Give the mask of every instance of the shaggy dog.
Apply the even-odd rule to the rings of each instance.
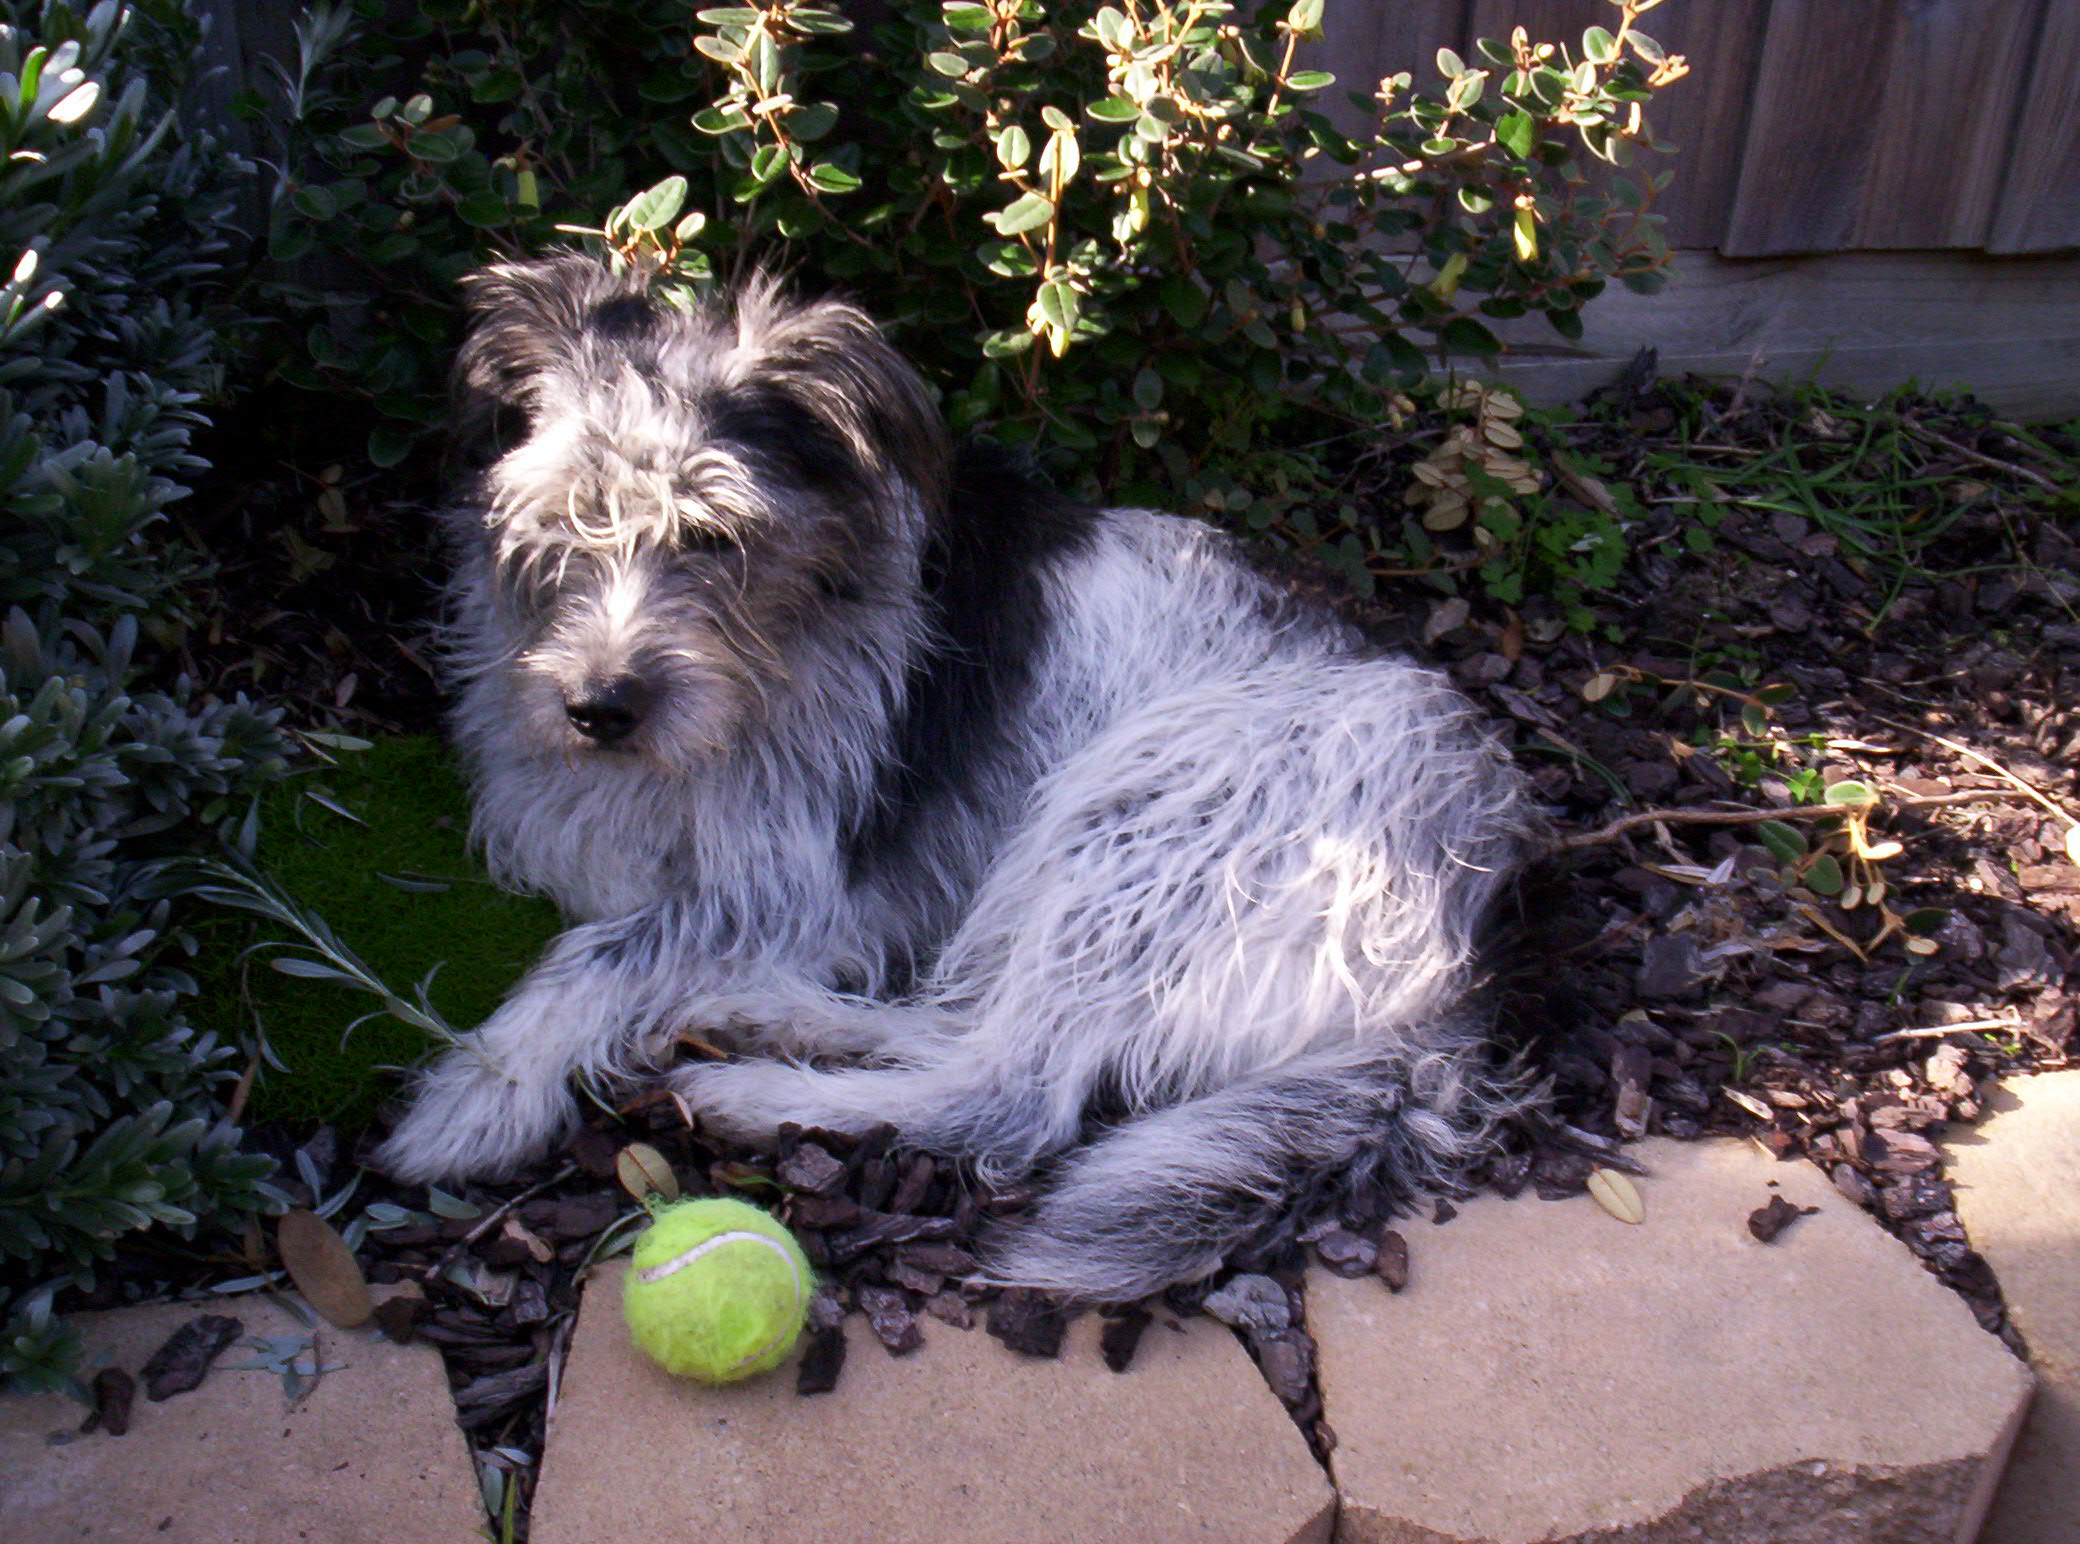
[[[1361,1183],[1404,1197],[1453,1187],[1520,1098],[1466,1000],[1474,944],[1529,826],[1519,777],[1442,678],[1390,657],[1251,572],[1227,538],[1188,518],[1069,504],[987,451],[955,450],[929,389],[858,310],[753,283],[728,300],[679,305],[589,258],[567,255],[478,274],[460,378],[496,459],[453,512],[456,728],[475,783],[475,833],[502,879],[553,896],[571,924],[486,1024],[428,1070],[378,1161],[407,1180],[498,1174],[543,1153],[575,1119],[570,1079],[663,1078],[711,1130],[768,1142],[782,1122],[853,1132],[892,1122],[904,1143],[973,1160],[994,1177],[1038,1170],[1039,1200],[990,1250],[991,1279],[1117,1302],[1205,1275],[1300,1203]],[[733,1046],[741,1060],[671,1066],[675,1036],[690,1030]]]

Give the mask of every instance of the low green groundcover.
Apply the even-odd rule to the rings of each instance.
[[[276,788],[265,809],[258,863],[265,874],[308,912],[314,913],[399,996],[409,999],[431,971],[430,1000],[450,1024],[469,1029],[485,1018],[560,925],[553,905],[500,890],[485,874],[467,846],[468,799],[450,752],[434,737],[387,739]],[[426,1034],[380,1011],[376,998],[334,983],[291,977],[267,966],[283,930],[259,923],[246,939],[258,948],[208,948],[204,957],[224,962],[205,986],[205,1012],[258,1023],[280,1066],[263,1068],[252,1092],[248,1115],[254,1119],[363,1125],[397,1084],[394,1070],[417,1062],[431,1049]],[[222,923],[226,929],[247,929],[243,919]]]

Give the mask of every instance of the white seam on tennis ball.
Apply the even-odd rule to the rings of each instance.
[[[777,1240],[758,1232],[739,1230],[715,1235],[670,1259],[638,1270],[638,1279],[645,1284],[653,1284],[696,1262],[714,1249],[733,1242],[753,1242],[771,1251],[787,1265],[796,1304],[802,1300],[805,1291],[801,1271],[792,1253]],[[737,1367],[747,1366],[768,1354],[789,1332],[784,1329],[733,1365]]]

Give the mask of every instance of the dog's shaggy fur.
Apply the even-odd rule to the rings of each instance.
[[[1255,576],[1208,526],[1163,514],[1073,507],[986,453],[955,452],[929,392],[862,314],[839,303],[796,304],[756,282],[727,302],[680,308],[587,258],[568,256],[479,274],[461,380],[503,442],[473,496],[453,510],[456,727],[475,779],[477,834],[500,876],[556,898],[572,923],[490,1021],[429,1070],[379,1161],[412,1180],[496,1173],[540,1154],[574,1119],[569,1080],[661,1075],[712,1128],[766,1140],[783,1121],[856,1132],[889,1121],[907,1143],[1043,1179],[1037,1205],[991,1252],[992,1279],[1116,1302],[1202,1276],[1323,1183],[1368,1183],[1404,1195],[1453,1186],[1518,1097],[1465,1001],[1475,941],[1529,825],[1518,777],[1438,675],[1368,651],[1352,633]],[[664,1065],[675,1033],[691,1028],[747,1054],[725,1064]]]

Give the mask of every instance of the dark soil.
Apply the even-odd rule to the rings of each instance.
[[[1571,632],[1547,601],[1507,607],[1429,576],[1398,581],[1362,611],[1397,644],[1440,661],[1505,724],[1552,815],[1556,846],[1525,892],[1527,969],[1500,978],[1508,1032],[1552,1079],[1553,1103],[1489,1172],[1494,1189],[1570,1196],[1640,1136],[1736,1135],[1817,1163],[2018,1349],[1995,1280],[1959,1226],[1935,1141],[1947,1125],[1977,1119],[1995,1077],[2069,1065],[2074,1051],[2080,724],[2080,583],[2070,494],[2076,445],[2052,433],[2024,439],[1974,405],[1900,399],[1885,409],[1887,455],[1907,456],[1918,510],[1873,542],[1843,488],[1875,455],[1856,403],[1645,382],[1571,423],[1531,432],[1600,459],[1604,483],[1633,489],[1643,509],[1615,587],[1588,597],[1596,627]],[[1019,1350],[1050,1355],[1061,1326],[1053,1305],[967,1286],[976,1231],[1026,1200],[887,1142],[790,1132],[777,1155],[730,1151],[691,1129],[669,1097],[646,1093],[593,1126],[530,1184],[468,1188],[476,1219],[422,1221],[369,1236],[374,1277],[421,1281],[428,1300],[413,1332],[443,1347],[474,1444],[535,1454],[575,1302],[575,1275],[630,1204],[614,1182],[614,1152],[634,1139],[657,1146],[689,1190],[744,1194],[788,1219],[830,1283],[804,1385],[842,1377],[842,1355],[908,1354],[930,1319],[988,1327]],[[199,676],[293,698],[313,722],[362,732],[425,728],[436,713],[426,645],[433,557],[417,467],[358,481],[297,466],[197,500],[193,524],[221,563],[218,620],[194,645]],[[1267,1248],[1251,1265],[1275,1283],[1240,1310],[1219,1305],[1323,1451],[1300,1282],[1308,1251],[1336,1272],[1405,1282],[1411,1230],[1364,1202]],[[1354,495],[1364,515],[1396,521],[1413,445],[1379,447]],[[1822,494],[1803,508],[1740,492],[1745,467],[1785,449]],[[1207,1284],[1115,1317],[1107,1357],[1124,1366],[1146,1314],[1196,1311]],[[1818,819],[1820,788],[1844,782],[1872,791],[1857,858],[1844,809]],[[1708,539],[1698,538],[1697,481],[1671,473],[1676,463],[1721,479]]]

